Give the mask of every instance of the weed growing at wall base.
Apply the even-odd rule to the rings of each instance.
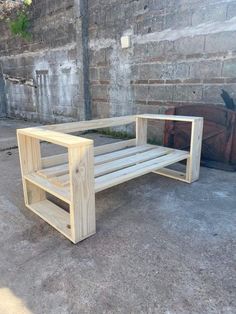
[[[28,15],[28,9],[31,4],[32,4],[32,0],[20,0],[12,1],[8,0],[6,1],[0,0],[0,20],[5,20],[7,24],[8,23],[10,30],[12,34],[23,38],[28,40],[31,37],[29,31],[29,27],[30,23]]]
[[[29,40],[30,38],[31,37],[29,31],[28,33],[29,23],[29,19],[26,13],[24,12],[20,12],[14,20],[10,22],[10,27],[12,34],[17,35],[25,39]]]

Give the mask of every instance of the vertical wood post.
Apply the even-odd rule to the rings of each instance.
[[[136,117],[136,146],[143,145],[145,145],[147,142],[147,119],[138,117],[137,119]]]
[[[20,160],[21,169],[23,185],[25,204],[28,205],[45,199],[46,195],[44,191],[40,188],[25,180],[24,177],[26,175],[41,169],[41,156],[40,141],[37,139],[18,133],[17,132],[18,145]]]
[[[96,232],[95,209],[95,201],[94,178],[94,157],[93,144],[86,144],[68,148],[69,161],[70,183],[71,201],[70,210],[71,232],[73,242],[76,243],[90,236]]]
[[[200,171],[201,148],[202,144],[203,122],[203,118],[195,119],[192,123],[191,137],[190,150],[190,156],[187,160],[186,175],[186,177],[189,183],[193,182],[197,180],[198,180]]]

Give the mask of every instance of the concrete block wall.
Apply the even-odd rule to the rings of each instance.
[[[0,73],[0,88],[5,90],[5,97],[1,98],[1,108],[5,102],[8,115],[49,122],[79,120],[91,117],[97,118],[146,112],[157,113],[164,113],[168,108],[188,103],[195,105],[202,104],[225,105],[220,95],[222,89],[226,90],[236,101],[236,0],[83,0],[34,0],[31,10],[31,20],[32,40],[28,42],[12,37],[4,23],[0,23],[1,34],[0,49]],[[120,40],[122,35],[129,35],[131,39],[131,48],[121,49]]]
[[[2,67],[2,74],[5,79],[5,90],[7,106],[7,115],[14,117],[18,117],[45,122],[56,122],[76,120],[85,118],[83,76],[82,42],[77,35],[77,31],[80,27],[81,22],[77,17],[79,10],[74,0],[40,0],[34,1],[30,10],[32,39],[28,41],[17,38],[10,34],[6,23],[1,22],[0,62]]]
[[[110,116],[145,112],[162,113],[171,106],[178,106],[186,103],[195,105],[202,104],[225,105],[220,95],[222,89],[226,90],[236,102],[236,1],[224,0],[151,0],[120,1],[110,0],[89,0],[89,42],[90,64],[90,77],[93,117],[106,117]],[[131,36],[132,46],[127,49],[121,49],[120,37],[127,34]]]

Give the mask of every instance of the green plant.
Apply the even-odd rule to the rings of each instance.
[[[131,139],[135,137],[131,135],[124,131],[115,131],[111,129],[106,129],[108,130],[100,130],[97,132],[108,137],[123,139]]]
[[[9,2],[5,2],[4,5],[3,9],[0,15],[0,20],[4,20],[9,23],[8,24],[12,34],[21,37],[25,39],[30,39],[29,27],[30,23],[28,15],[28,7],[32,4],[32,0],[25,0],[21,2],[12,2],[14,1]]]
[[[23,2],[25,6],[30,6],[32,4],[32,0],[24,0]]]
[[[19,13],[15,19],[10,22],[10,26],[11,32],[15,35],[21,36],[22,38],[26,39],[30,39],[30,34],[28,31],[29,23],[29,19],[27,15],[24,11],[23,11]]]

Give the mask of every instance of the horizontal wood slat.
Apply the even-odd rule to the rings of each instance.
[[[42,177],[35,173],[31,173],[33,174],[26,175],[25,174],[24,179],[32,183],[41,188],[47,192],[61,199],[69,204],[71,203],[69,190],[68,188],[64,188],[58,187],[56,186],[47,179]]]
[[[41,127],[41,128],[58,132],[69,133],[85,131],[90,130],[95,130],[100,128],[104,128],[117,126],[129,124],[135,122],[135,116],[133,115],[129,115],[131,116],[127,116],[108,118],[100,119],[75,122],[59,124],[49,125]]]
[[[155,171],[152,171],[157,174],[165,176],[171,178],[179,180],[179,181],[188,182],[188,180],[186,178],[186,173],[185,173],[178,171],[166,168],[162,168],[164,169],[160,169]]]
[[[95,191],[98,192],[118,184],[122,183],[126,181],[148,173],[155,170],[165,167],[169,165],[185,159],[189,157],[189,153],[182,151],[174,151],[170,153],[170,154],[144,162],[127,168],[102,176],[95,179]]]
[[[56,132],[46,129],[42,129],[42,127],[38,127],[36,128],[17,129],[17,133],[20,134],[38,139],[42,141],[47,141],[54,144],[59,145],[66,147],[80,146],[91,145],[92,145],[94,141],[89,139],[62,133]]]
[[[135,139],[131,139],[129,140],[121,141],[109,144],[94,147],[94,155],[97,156],[101,154],[103,154],[119,150],[125,148],[133,146],[135,146],[136,142],[136,140]],[[61,154],[45,157],[42,158],[42,167],[45,168],[62,164],[68,162],[68,153],[63,153],[65,154]]]
[[[130,148],[107,154],[95,157],[95,167],[94,174],[95,178],[105,175],[112,172],[115,172],[121,169],[129,167],[137,163],[143,163],[143,167],[145,167],[145,163],[143,162],[153,159],[157,162],[157,158],[164,156],[174,152],[179,152],[179,154],[185,153],[185,152],[163,147],[159,147],[154,145],[144,145]],[[50,183],[60,188],[66,187],[69,183],[69,168],[67,164],[57,166],[41,170],[37,172],[39,176],[43,177],[44,179],[48,179]]]
[[[142,145],[144,146],[139,146],[125,149],[110,153],[105,154],[98,156],[95,157],[95,165],[105,164],[105,163],[123,158],[137,154],[154,149],[157,147],[153,145]]]
[[[189,122],[193,122],[197,120],[202,120],[202,118],[201,117],[189,116],[179,116],[173,115],[157,114],[159,115],[153,114],[142,114],[140,115],[136,115],[136,118],[150,119],[157,120],[169,120],[178,121]]]
[[[171,152],[172,150],[167,148],[159,147],[160,148],[156,148],[150,147],[153,148],[147,151],[138,153],[130,155],[130,150],[127,149],[128,153],[128,158],[125,153],[124,151],[123,154],[122,158],[115,160],[109,161],[110,159],[102,164],[95,166],[95,177],[98,177],[106,174],[112,172],[131,166],[137,163],[139,163],[155,158],[165,155]],[[69,174],[65,174],[63,175],[51,178],[50,181],[58,186],[62,186],[61,187],[65,186],[69,184]],[[143,149],[145,148],[143,145]],[[105,154],[104,157],[106,156]]]
[[[44,200],[39,202],[28,205],[26,206],[30,209],[51,225],[69,239],[71,240],[70,222],[70,218],[69,213],[62,209],[58,206],[48,200]]]
[[[165,148],[157,148],[149,151],[144,152],[131,156],[126,157],[116,160],[99,165],[95,167],[95,177],[101,176],[107,173],[113,172],[133,165],[137,163],[141,163],[148,160],[156,158],[165,155],[172,151],[169,148],[169,150]]]
[[[94,160],[95,166],[99,164],[105,163],[114,160],[128,156],[133,155],[137,153],[150,150],[156,148],[156,146],[152,145],[145,145],[141,146],[135,147],[120,150],[116,152],[109,153],[102,155],[96,156]],[[51,178],[56,176],[60,176],[68,173],[69,172],[69,168],[68,164],[63,164],[61,165],[60,165],[44,169],[38,171],[38,174],[45,178]]]

